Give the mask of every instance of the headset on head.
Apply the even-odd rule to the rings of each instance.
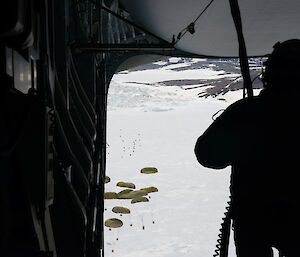
[[[266,62],[263,63],[265,68],[262,77],[263,82],[266,89],[274,87],[279,78],[284,76],[297,75],[300,73],[300,39],[292,39],[282,42],[283,43],[277,42],[273,47],[273,52],[269,56]],[[284,78],[287,80],[289,78]]]

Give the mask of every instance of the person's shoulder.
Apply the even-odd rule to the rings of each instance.
[[[260,112],[261,109],[263,109],[263,102],[260,96],[253,96],[255,97],[241,99],[229,105],[223,113],[223,115],[228,117],[231,119],[235,119],[236,116],[239,120],[241,117],[245,117],[251,114],[255,113]]]
[[[262,101],[262,97],[258,95],[258,96],[249,97],[241,99],[237,101],[230,105],[233,107],[238,106],[245,106],[258,104]]]
[[[227,109],[228,110],[233,111],[241,109],[245,109],[252,108],[256,106],[261,104],[262,102],[262,100],[260,96],[254,96],[250,98],[244,98],[237,101],[231,104]]]

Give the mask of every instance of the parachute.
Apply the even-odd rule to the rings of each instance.
[[[126,214],[130,214],[130,209],[124,207],[118,206],[114,206],[116,207],[113,207],[112,211],[115,213]]]
[[[128,194],[134,190],[130,189],[126,189],[124,190],[123,190],[117,193],[117,198],[120,199],[131,199],[129,198],[128,198]]]
[[[142,197],[138,197],[131,200],[131,204],[137,203],[140,202],[149,202],[149,199],[147,197],[141,196]]]
[[[106,176],[105,177],[105,184],[110,182],[110,177]]]
[[[118,181],[117,186],[121,187],[125,187],[135,189],[135,184],[134,183],[124,182],[119,182]]]
[[[141,189],[139,190],[133,191],[129,194],[131,198],[134,198],[144,196],[148,194],[147,191]]]
[[[125,189],[117,193],[119,197],[119,195],[127,194],[133,191],[132,189]]]
[[[149,193],[158,192],[157,187],[151,186],[135,190],[136,186],[133,182],[126,182],[120,181],[115,184],[119,187],[123,187],[127,188],[117,192],[104,192],[104,199],[119,199],[130,200],[131,204],[133,204],[145,202],[149,202],[150,196],[146,197]],[[123,206],[115,206],[110,208],[112,212],[121,216],[126,215],[129,220],[129,224],[132,228],[133,224],[131,217],[131,210]],[[113,227],[114,228],[118,228],[123,226],[123,221],[113,218],[111,218],[105,221],[105,226],[110,228],[107,230],[111,231]],[[143,212],[139,212],[139,205],[136,209],[134,205],[132,211],[137,214],[141,221],[142,228],[144,231],[145,227],[143,218],[144,214]],[[157,173],[158,169],[154,167],[146,167],[141,169],[141,173],[150,174]],[[152,223],[155,224],[153,213],[149,205],[148,215],[149,213],[153,219]],[[105,178],[106,183],[110,182],[110,179],[107,175]],[[118,229],[114,232],[119,233]],[[128,222],[125,219],[124,224]],[[118,235],[116,239],[118,242]],[[114,243],[111,244],[114,245]]]
[[[121,220],[114,218],[110,218],[112,219],[107,219],[104,224],[105,224],[106,227],[113,228],[118,228],[123,226],[123,222]]]
[[[141,172],[141,173],[145,174],[149,174],[156,173],[158,172],[157,168],[153,167],[146,167],[142,169]]]
[[[104,195],[104,199],[117,199],[118,197],[117,193],[113,192],[105,192]]]
[[[157,188],[152,186],[153,187],[149,187],[143,188],[140,190],[144,190],[148,193],[158,192],[158,189]]]
[[[118,195],[118,199],[131,199],[147,195],[148,194],[146,190],[134,190],[136,191],[131,191],[127,193],[123,193]]]

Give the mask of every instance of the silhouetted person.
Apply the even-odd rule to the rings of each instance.
[[[198,140],[195,147],[195,151],[198,161],[204,166],[216,169],[222,169],[231,164],[232,168],[230,191],[232,195],[232,215],[237,257],[268,257],[273,256],[271,247],[277,248],[287,257],[300,257],[300,251],[300,157],[300,63],[300,40],[293,39],[274,45],[274,50],[267,61],[263,77],[264,87],[259,96],[238,101],[228,107],[204,133]]]

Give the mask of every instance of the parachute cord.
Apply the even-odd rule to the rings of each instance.
[[[116,241],[119,241],[119,234],[120,232],[118,227],[117,230],[117,234]]]
[[[149,196],[149,200],[151,198],[151,201],[149,203],[150,209],[149,207],[150,211],[150,215],[152,219],[152,224],[155,224],[154,210],[153,212],[154,208],[155,210],[154,202],[151,197],[151,196]]]
[[[191,32],[189,33],[194,34],[195,32],[195,24],[202,15],[204,14],[214,1],[215,0],[211,0],[205,7],[201,12],[196,18],[196,19],[183,29],[178,33],[176,40],[175,39],[175,35],[173,35],[173,42],[175,46],[183,37],[184,37],[187,32]]]
[[[115,251],[116,241],[111,235],[111,240],[112,241],[108,242],[110,246],[111,250],[111,252],[114,252]],[[113,230],[110,228],[107,230],[111,233],[113,233]]]
[[[134,205],[133,206],[133,207],[135,211],[138,215],[141,221],[142,225],[142,228],[144,231],[145,227],[143,219],[143,214],[142,214],[136,209]]]
[[[244,87],[243,96],[245,99],[246,95],[246,91],[249,98],[253,97],[253,91],[250,73],[248,59],[245,40],[244,37],[243,33],[241,16],[239,7],[238,0],[229,0],[231,11],[231,12],[237,33],[237,34],[239,46],[239,55],[241,71],[243,77],[244,83]]]

